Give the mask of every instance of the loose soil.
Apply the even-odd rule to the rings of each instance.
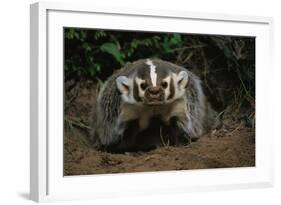
[[[96,150],[92,148],[89,139],[89,117],[92,109],[95,104],[97,89],[97,85],[89,81],[79,82],[80,83],[70,82],[65,83],[65,118],[64,141],[64,175],[85,175],[96,174],[119,173],[154,171],[181,170],[218,168],[245,167],[250,167],[255,166],[255,129],[248,127],[246,123],[238,117],[240,115],[232,108],[226,109],[224,113],[222,127],[202,137],[197,141],[185,146],[176,146],[178,147],[164,145],[148,152],[128,152],[120,154],[114,154]]]

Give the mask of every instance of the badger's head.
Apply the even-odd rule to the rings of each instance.
[[[134,65],[133,72],[127,76],[121,76],[117,77],[116,81],[117,87],[121,94],[122,100],[127,103],[134,104],[159,105],[173,102],[177,99],[182,98],[185,94],[185,90],[187,86],[188,82],[188,73],[184,69],[180,70],[173,69],[174,65],[165,61],[153,60],[148,59],[135,64]]]

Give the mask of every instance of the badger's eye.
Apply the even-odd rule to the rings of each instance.
[[[144,82],[140,84],[141,89],[144,90],[146,89],[148,85],[146,84],[148,83]]]
[[[161,83],[161,85],[164,89],[168,87],[168,83],[164,81]]]

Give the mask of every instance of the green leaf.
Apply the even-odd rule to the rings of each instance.
[[[92,49],[90,45],[91,44],[89,44],[85,42],[85,43],[82,44],[82,48],[86,49],[85,50],[85,51],[90,52]]]
[[[167,36],[165,36],[164,38],[164,42],[163,40],[162,45],[164,52],[169,52],[171,48],[170,49],[170,44],[169,40]]]
[[[105,52],[111,54],[115,59],[117,61],[122,65],[124,65],[124,63],[122,55],[117,46],[113,43],[106,43],[102,44],[100,48],[102,52]]]
[[[94,34],[94,39],[97,40],[101,38],[106,36],[106,33],[103,31],[96,31]]]
[[[170,41],[171,41],[171,44],[178,46],[180,45],[182,41],[181,36],[181,35],[176,33],[174,34],[173,35],[173,36]]]

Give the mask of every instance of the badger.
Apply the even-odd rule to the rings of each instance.
[[[92,130],[91,134],[95,147],[99,149],[115,152],[120,152],[129,151],[134,147],[138,147],[138,142],[137,138],[143,138],[149,130],[154,131],[162,128],[167,136],[168,134],[172,146],[184,143],[188,144],[192,141],[197,139],[211,129],[216,120],[216,112],[213,110],[204,94],[200,79],[193,73],[185,68],[163,60],[157,59],[141,59],[126,65],[111,76],[104,84],[99,92],[92,121]]]

